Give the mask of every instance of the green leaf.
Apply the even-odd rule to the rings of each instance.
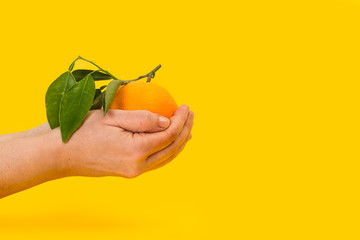
[[[104,116],[106,114],[105,111],[105,104],[106,106],[105,102],[106,104],[105,100],[106,90],[102,93],[104,94],[102,98],[102,107],[104,112]]]
[[[95,93],[95,85],[94,80],[90,74],[85,76],[85,78],[80,81],[66,93],[63,97],[61,101],[60,108],[60,128],[63,142],[66,143],[72,134],[80,127],[88,112],[92,105]]]
[[[105,92],[106,92],[105,97],[105,101],[104,114],[106,114],[110,107],[117,91],[120,86],[124,84],[124,81],[120,80],[114,80],[109,83]]]
[[[60,103],[63,96],[69,89],[72,86],[76,84],[75,78],[69,70],[58,77],[49,87],[46,93],[45,99],[47,118],[51,129],[53,129],[59,126],[59,115]]]
[[[109,75],[105,73],[99,72],[92,72],[95,70],[81,69],[77,69],[72,72],[76,80],[76,81],[80,81],[82,79],[87,75],[90,73],[95,81],[100,80],[109,80],[113,78]]]
[[[96,89],[95,92],[94,100],[101,94],[101,90],[100,89]]]
[[[96,97],[90,109],[91,110],[97,109],[101,109],[103,99],[104,95],[104,93],[101,93],[100,95]]]

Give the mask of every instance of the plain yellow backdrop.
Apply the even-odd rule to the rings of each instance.
[[[120,78],[129,79],[147,73],[159,63],[163,65],[153,81],[167,88],[179,104],[189,104],[195,115],[193,138],[179,157],[166,167],[131,180],[111,177],[99,178],[74,177],[52,181],[0,200],[0,239],[356,239],[360,239],[359,216],[359,155],[360,3],[354,0],[250,1],[107,1],[64,1],[58,2],[33,0],[2,3],[0,18],[1,22],[1,117],[0,134],[26,130],[46,122],[44,95],[49,84],[64,71],[78,55],[94,61]]]

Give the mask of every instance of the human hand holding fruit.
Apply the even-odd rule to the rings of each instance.
[[[92,62],[82,58],[78,57],[72,64],[67,72],[60,76],[49,88],[47,94],[47,112],[50,125],[53,129],[59,125],[62,138],[65,144],[62,148],[67,150],[64,159],[71,174],[95,175],[118,175],[128,177],[136,176],[144,172],[164,165],[172,160],[184,147],[186,143],[191,137],[191,130],[193,123],[193,112],[189,111],[187,104],[177,109],[176,102],[165,88],[149,82],[161,65],[157,67],[149,73],[132,80],[125,81],[118,79]],[[77,59],[88,61],[100,69],[98,70],[72,70]],[[171,126],[164,131],[158,127],[149,127],[163,119],[170,118]],[[95,92],[94,79],[101,80],[115,79],[107,85],[96,90],[96,95],[88,93]],[[96,110],[90,111],[84,123],[85,113],[90,109],[102,109],[105,115],[103,116],[102,111]],[[146,83],[136,81],[143,78],[148,78]],[[52,102],[55,98],[56,105]],[[102,92],[105,87],[106,91]]]
[[[110,110],[105,118],[100,110],[90,111],[82,126],[76,131],[68,143],[59,145],[59,156],[63,164],[62,168],[65,174],[69,176],[79,175],[82,176],[120,176],[128,178],[133,178],[145,172],[164,165],[169,162],[184,148],[186,143],[191,137],[191,132],[194,114],[189,109],[187,105],[183,105],[177,109],[173,117],[170,118],[170,122],[165,124],[165,128],[158,126],[165,123],[160,122],[160,115],[141,110],[137,111]],[[52,132],[55,138],[58,138],[60,134],[59,129]]]
[[[46,95],[46,103],[48,122],[36,128],[20,133],[0,135],[0,198],[54,179],[70,176],[120,176],[128,178],[133,178],[145,172],[164,166],[177,156],[183,149],[190,138],[194,115],[186,104],[178,108],[171,96],[166,90],[151,83],[132,83],[146,77],[149,82],[154,76],[160,65],[149,73],[134,80],[125,81],[117,79],[108,72],[99,67],[99,70],[78,70],[72,71],[76,59],[68,70],[51,84]],[[108,80],[113,79],[107,86],[95,89],[94,80]]]

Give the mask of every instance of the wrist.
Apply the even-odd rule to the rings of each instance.
[[[67,151],[66,146],[67,145],[62,142],[61,137],[60,128],[57,128],[52,130],[45,134],[45,142],[49,147],[50,155],[52,156],[53,166],[53,170],[57,178],[60,178],[69,176],[71,168],[69,163],[70,157]]]

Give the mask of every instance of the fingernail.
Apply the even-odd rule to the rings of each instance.
[[[159,119],[159,127],[162,128],[167,128],[169,126],[170,122],[170,120],[168,118],[160,116]]]

